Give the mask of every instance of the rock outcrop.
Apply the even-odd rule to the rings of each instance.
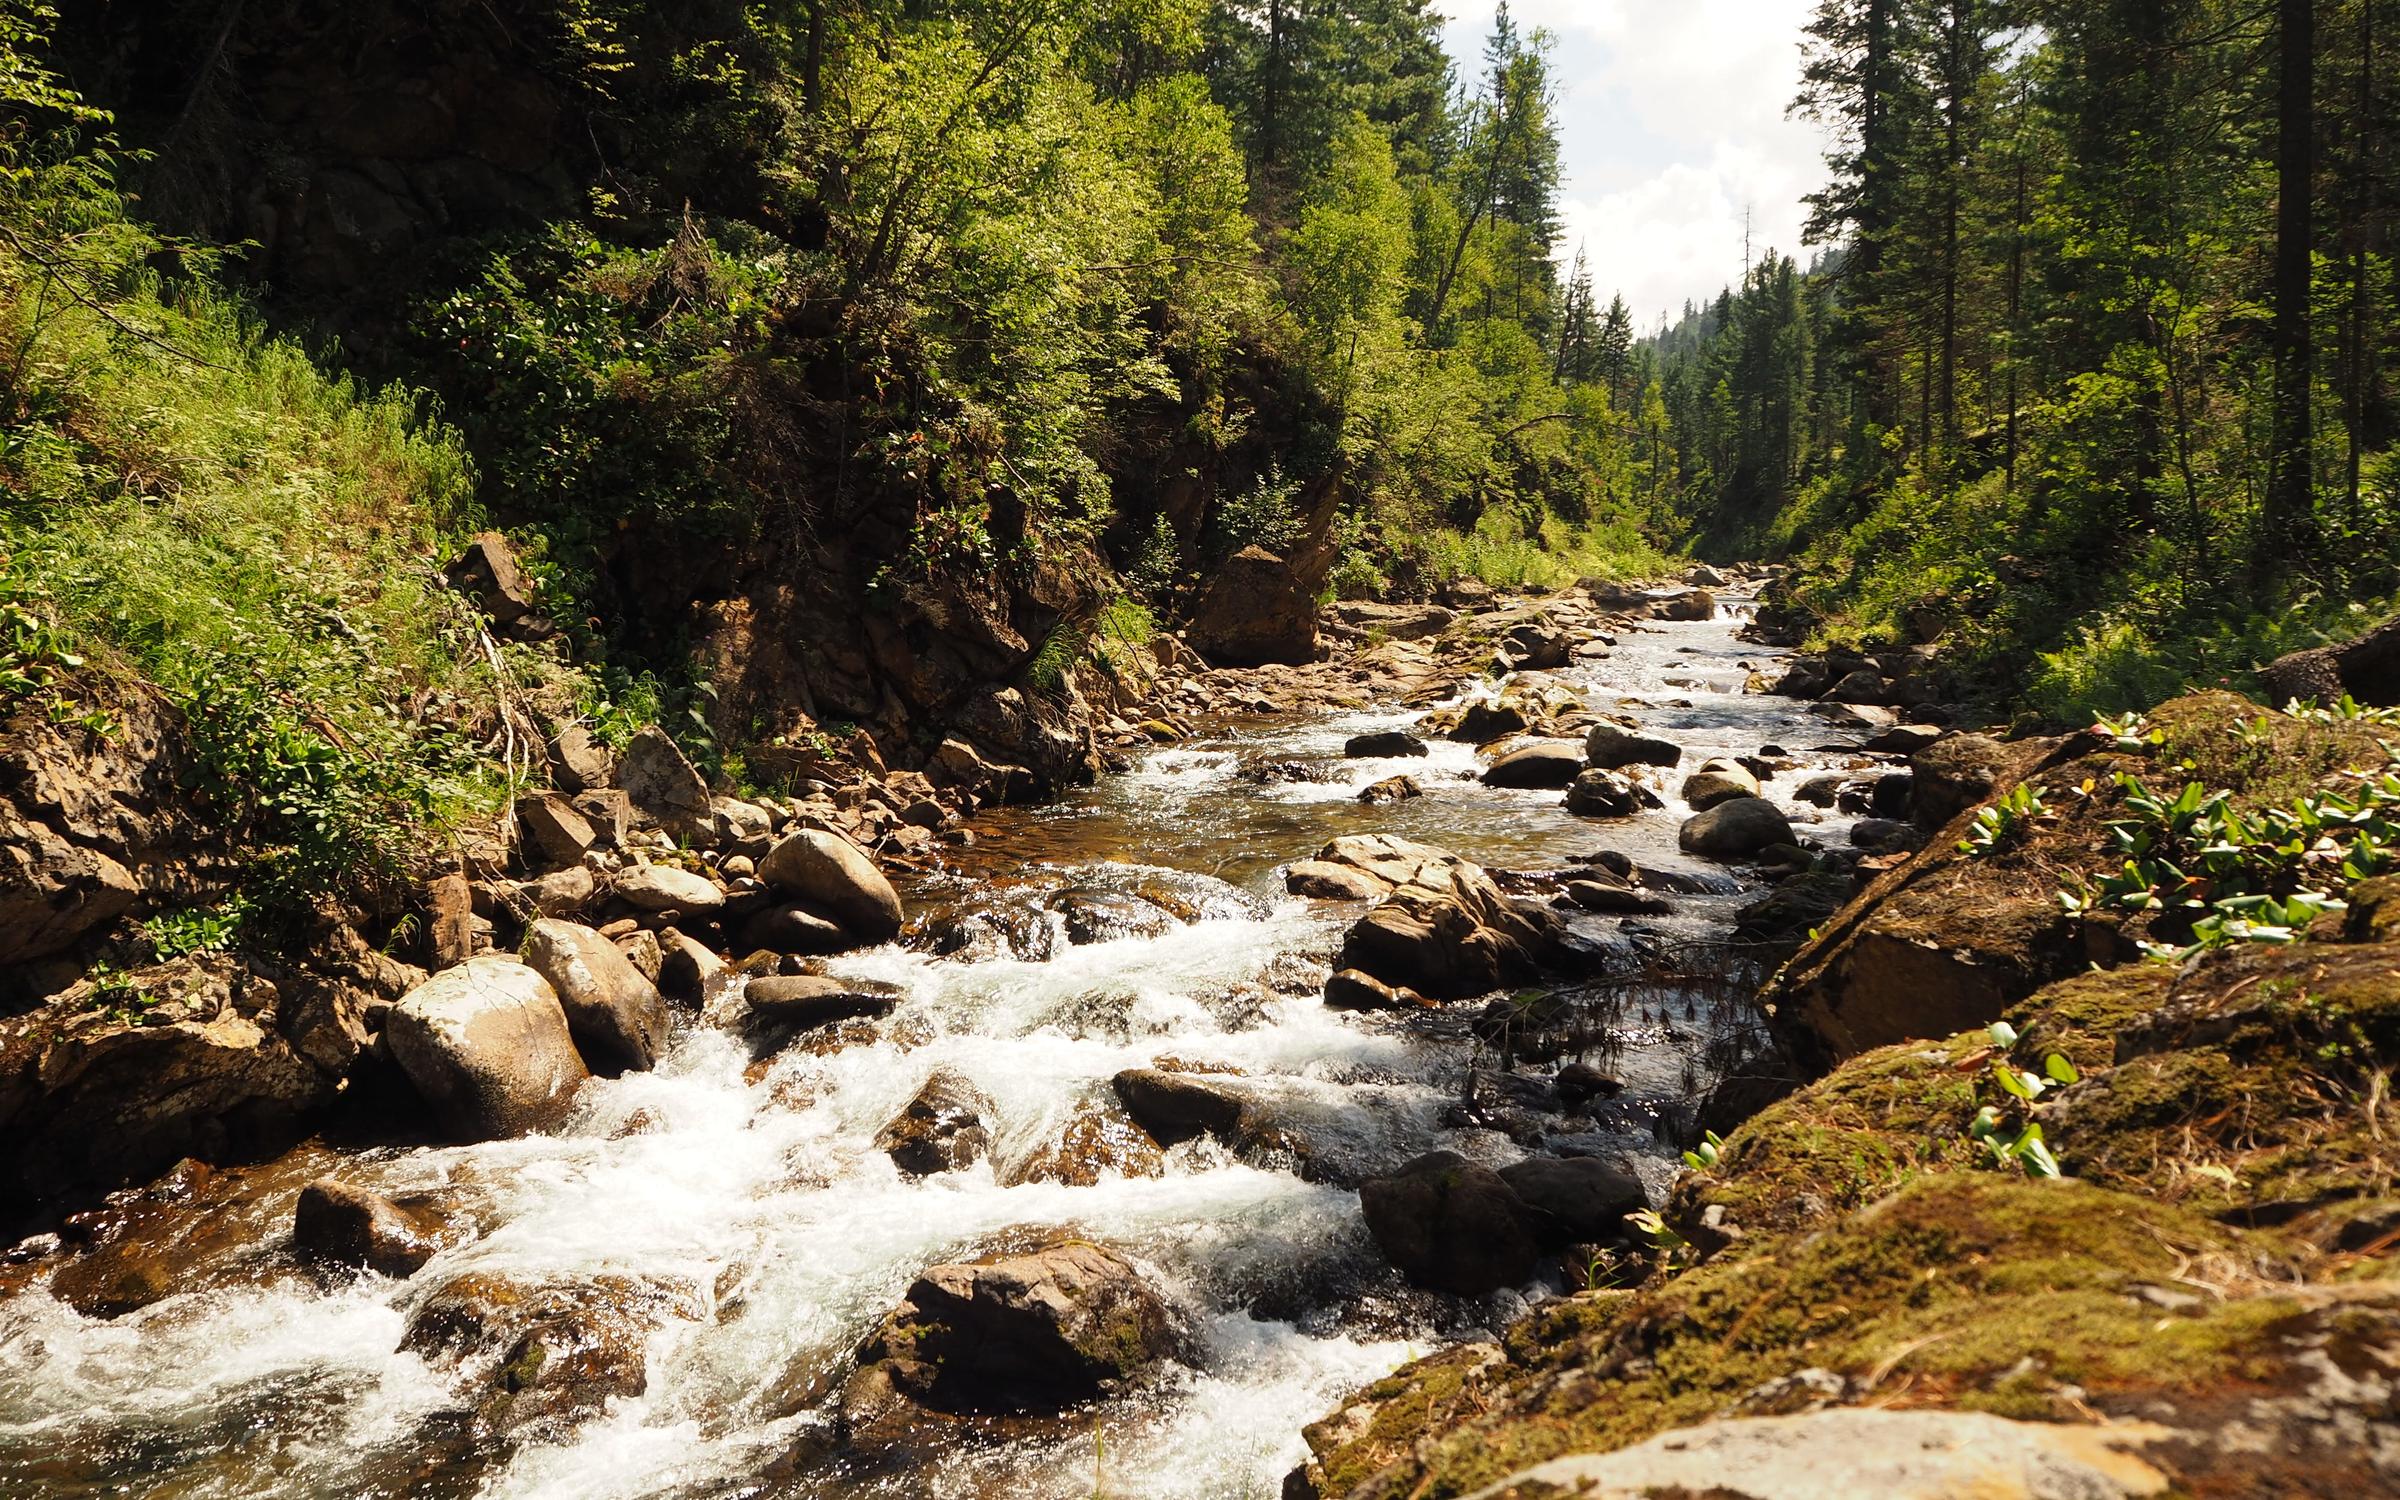
[[[1236,666],[1312,662],[1319,652],[1315,594],[1284,559],[1258,546],[1243,548],[1215,571],[1194,606],[1185,634],[1192,647],[1214,664]]]
[[[1364,877],[1360,888],[1383,891],[1379,904],[1351,928],[1336,959],[1336,969],[1357,970],[1385,984],[1448,1000],[1476,995],[1535,974],[1557,952],[1556,918],[1544,909],[1514,900],[1481,868],[1444,851],[1398,839],[1370,836],[1338,839],[1321,852],[1317,862]]]

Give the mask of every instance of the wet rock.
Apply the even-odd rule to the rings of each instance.
[[[1772,847],[1792,843],[1794,834],[1786,816],[1770,802],[1760,797],[1739,797],[1720,803],[1686,821],[1679,833],[1679,847],[1688,853],[1727,860],[1753,857]]]
[[[1436,1290],[1471,1296],[1525,1283],[1534,1273],[1542,1253],[1536,1224],[1522,1200],[1497,1173],[1446,1150],[1418,1157],[1392,1175],[1368,1180],[1360,1188],[1361,1208],[1370,1231],[1385,1256],[1409,1281]]]
[[[1236,773],[1241,780],[1263,785],[1300,784],[1326,784],[1342,779],[1343,771],[1336,766],[1278,757],[1250,757],[1241,762]]]
[[[707,877],[673,865],[645,864],[625,869],[615,879],[615,895],[637,910],[651,913],[676,912],[689,916],[705,916],[725,907],[725,892]]]
[[[658,933],[661,961],[658,982],[663,993],[679,1005],[697,1008],[702,1002],[712,979],[724,970],[724,960],[706,945],[675,928],[667,928]]]
[[[1638,1176],[1627,1163],[1588,1157],[1532,1157],[1500,1169],[1496,1175],[1516,1195],[1539,1242],[1548,1249],[1613,1242],[1626,1237],[1625,1216],[1648,1206],[1647,1196]]]
[[[529,863],[539,870],[576,865],[593,846],[597,837],[590,823],[567,798],[555,793],[537,793],[519,797],[513,807]]]
[[[1617,881],[1582,879],[1567,882],[1563,894],[1568,902],[1583,910],[1601,914],[1634,915],[1664,915],[1673,909],[1669,902]]]
[[[1621,1094],[1625,1086],[1623,1082],[1584,1062],[1570,1062],[1560,1067],[1553,1079],[1553,1085],[1562,1103],[1573,1109],[1595,1099],[1611,1099]]]
[[[1392,730],[1354,736],[1345,743],[1344,754],[1350,758],[1424,757],[1430,754],[1427,744],[1415,735],[1403,730]]]
[[[1890,700],[1890,688],[1880,673],[1871,667],[1861,667],[1842,676],[1830,689],[1827,696],[1837,703],[1869,706],[1887,704]]]
[[[1656,795],[1630,778],[1613,771],[1594,768],[1581,771],[1568,786],[1565,801],[1566,810],[1577,817],[1620,818],[1635,816],[1643,810],[1662,807],[1663,803]]]
[[[1912,850],[1922,844],[1922,837],[1912,824],[1888,819],[1866,818],[1853,825],[1850,837],[1853,845],[1870,853],[1891,853]]]
[[[777,844],[760,869],[767,884],[792,894],[832,918],[861,944],[891,942],[901,931],[905,917],[897,893],[868,856],[849,841],[831,833],[803,829]]]
[[[383,1195],[328,1177],[311,1182],[302,1190],[296,1206],[293,1229],[293,1247],[304,1258],[324,1264],[361,1269],[396,1278],[406,1278],[429,1261],[439,1247],[430,1227]]]
[[[1484,702],[1478,701],[1460,710],[1454,722],[1442,731],[1445,739],[1455,742],[1481,744],[1526,731],[1532,727],[1532,719],[1524,707],[1514,701]]]
[[[1059,914],[1070,945],[1081,946],[1130,938],[1156,938],[1177,930],[1179,924],[1171,915],[1153,904],[1119,892],[1078,887],[1052,896],[1046,905]]]
[[[1635,763],[1671,767],[1679,763],[1683,753],[1681,747],[1651,736],[1644,735],[1612,723],[1601,722],[1588,731],[1585,743],[1585,756],[1591,766],[1612,771]]]
[[[1557,741],[1530,745],[1507,754],[1484,771],[1481,779],[1487,786],[1522,789],[1565,787],[1584,770],[1584,755],[1573,742]]]
[[[549,1436],[600,1410],[610,1399],[639,1396],[647,1390],[647,1352],[651,1333],[671,1319],[699,1320],[706,1310],[697,1288],[677,1281],[606,1274],[569,1282],[528,1284],[482,1272],[460,1275],[438,1288],[413,1315],[399,1347],[430,1361],[474,1371],[470,1392],[479,1429],[487,1433]]]
[[[1739,797],[1758,797],[1760,793],[1759,781],[1750,771],[1735,762],[1713,757],[1686,779],[1680,790],[1681,798],[1696,811],[1702,811]]]
[[[1054,1142],[1036,1151],[1007,1175],[1004,1185],[1012,1186],[1028,1182],[1052,1182],[1070,1186],[1092,1186],[1110,1173],[1129,1178],[1155,1178],[1165,1175],[1164,1156],[1155,1139],[1118,1109],[1093,1102],[1078,1107]]]
[[[1717,605],[1714,595],[1705,589],[1696,588],[1659,601],[1653,607],[1653,614],[1658,619],[1668,621],[1694,622],[1712,620],[1716,615]]]
[[[1374,900],[1392,888],[1389,884],[1366,872],[1347,865],[1319,860],[1295,862],[1285,870],[1285,882],[1288,893],[1312,899],[1335,900]]]
[[[1855,779],[1846,773],[1835,772],[1817,775],[1806,779],[1797,788],[1794,794],[1796,800],[1812,806],[1830,808],[1834,806],[1844,790]]]
[[[743,923],[740,933],[741,946],[751,951],[764,951],[789,955],[823,955],[843,952],[857,945],[840,925],[800,903],[777,903],[754,914]]]
[[[1897,724],[1881,730],[1862,742],[1861,748],[1872,752],[1896,754],[1913,754],[1932,745],[1948,732],[1939,726],[1922,724]]]
[[[1375,782],[1360,791],[1357,801],[1370,806],[1385,806],[1422,796],[1423,788],[1412,776],[1398,775]]]
[[[906,1175],[919,1176],[964,1169],[983,1157],[992,1142],[987,1120],[992,1108],[990,1100],[963,1075],[946,1067],[935,1071],[897,1116],[880,1131],[876,1143]]]
[[[1829,920],[1848,900],[1853,888],[1850,876],[1835,872],[1811,872],[1788,878],[1767,894],[1743,907],[1737,915],[1735,937],[1742,942],[1795,943]]]
[[[1245,1135],[1247,1101],[1230,1088],[1203,1075],[1147,1069],[1122,1070],[1112,1080],[1112,1087],[1131,1118],[1162,1145],[1174,1145],[1205,1133],[1235,1143]]]
[[[549,745],[550,759],[555,781],[570,794],[607,788],[613,779],[614,761],[608,750],[593,737],[584,725],[571,723],[559,729]]]
[[[1411,990],[1386,984],[1370,975],[1356,970],[1339,970],[1329,977],[1324,986],[1325,1004],[1336,1009],[1359,1011],[1393,1011],[1425,1008],[1433,1003]]]
[[[989,1255],[976,1261],[932,1267],[920,1276],[862,1351],[864,1384],[854,1381],[843,1400],[845,1426],[871,1426],[873,1408],[887,1392],[941,1412],[1053,1412],[1118,1390],[1175,1351],[1178,1339],[1169,1309],[1123,1255],[1083,1241],[1065,1241],[1030,1253]]]
[[[591,929],[555,919],[541,919],[529,925],[520,947],[520,960],[547,980],[565,1013],[569,1029],[588,1066],[603,1076],[650,1069],[667,1043],[669,1025],[665,997],[614,944]]]
[[[673,830],[710,827],[712,819],[711,801],[706,782],[665,732],[653,725],[640,730],[631,740],[617,769],[617,781],[635,815]]]
[[[1533,975],[1557,950],[1559,933],[1553,913],[1515,902],[1479,867],[1449,856],[1447,864],[1425,864],[1348,931],[1335,967],[1360,970],[1394,986],[1404,985],[1439,999],[1466,998]]]
[[[460,1140],[481,1140],[517,1135],[551,1124],[562,1114],[589,1072],[574,1044],[560,1000],[540,973],[509,956],[483,955],[433,977],[401,1000],[386,1020],[384,1034],[392,1055],[447,1131]]]
[[[815,975],[772,975],[751,979],[742,993],[747,1016],[756,1025],[807,1030],[844,1020],[887,1016],[897,1007],[901,995],[894,989],[867,981],[853,981]]]
[[[1314,592],[1286,561],[1261,547],[1246,547],[1220,566],[1202,590],[1184,634],[1188,643],[1210,662],[1222,666],[1257,666],[1271,663],[1306,664],[1318,656],[1317,607]]]

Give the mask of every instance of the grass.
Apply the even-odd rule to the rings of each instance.
[[[1656,576],[1673,568],[1675,561],[1651,542],[1631,519],[1577,526],[1551,516],[1531,530],[1511,512],[1495,511],[1487,513],[1471,531],[1442,526],[1403,537],[1396,550],[1418,556],[1424,581],[1436,585],[1471,576],[1499,589],[1536,590],[1564,588],[1584,578],[1631,579]]]

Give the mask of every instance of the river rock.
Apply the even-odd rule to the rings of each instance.
[[[1528,1281],[1535,1272],[1542,1247],[1531,1210],[1498,1174],[1449,1151],[1437,1151],[1412,1160],[1393,1175],[1367,1180],[1359,1189],[1361,1208],[1370,1232],[1388,1260],[1412,1283],[1470,1297]]]
[[[1080,946],[1129,938],[1156,938],[1177,930],[1180,924],[1161,907],[1127,894],[1096,888],[1076,888],[1054,894],[1045,904],[1060,917],[1070,945]]]
[[[1567,882],[1563,894],[1568,902],[1583,910],[1601,914],[1630,915],[1663,915],[1673,910],[1669,902],[1615,880],[1580,879]]]
[[[1201,591],[1184,634],[1189,644],[1211,663],[1221,666],[1259,666],[1271,663],[1304,664],[1315,661],[1319,650],[1315,593],[1285,560],[1262,548],[1251,545],[1220,564]]]
[[[1794,794],[1796,800],[1813,806],[1829,808],[1834,806],[1844,790],[1855,778],[1848,773],[1834,772],[1813,776],[1800,783]]]
[[[963,1075],[945,1067],[935,1071],[899,1114],[880,1131],[875,1146],[889,1156],[904,1174],[914,1177],[967,1168],[987,1153],[992,1139],[987,1121],[992,1109],[990,1100]]]
[[[1175,1324],[1167,1307],[1124,1256],[1086,1241],[1064,1241],[1029,1253],[989,1255],[975,1261],[931,1267],[909,1287],[905,1299],[884,1321],[860,1356],[871,1381],[844,1394],[844,1420],[855,1426],[880,1382],[910,1401],[945,1412],[1053,1412],[1119,1389],[1176,1350]]]
[[[1360,791],[1357,800],[1363,804],[1371,806],[1385,806],[1423,796],[1423,788],[1412,776],[1396,775],[1371,784]]]
[[[1849,874],[1813,871],[1789,877],[1765,895],[1741,908],[1737,915],[1735,933],[1737,941],[1776,944],[1795,943],[1826,922],[1848,901],[1854,887]]]
[[[1644,810],[1664,806],[1656,795],[1630,778],[1613,771],[1594,768],[1581,771],[1568,786],[1564,804],[1568,812],[1579,817],[1608,818],[1632,817]]]
[[[617,769],[618,787],[624,791],[634,814],[672,830],[709,828],[713,817],[707,782],[663,731],[653,724],[634,734]]]
[[[471,1272],[444,1283],[412,1316],[399,1348],[468,1373],[479,1426],[484,1432],[551,1436],[599,1410],[611,1399],[639,1396],[647,1389],[647,1354],[651,1334],[670,1319],[700,1320],[707,1310],[697,1288],[675,1280],[603,1274],[576,1281],[528,1284],[487,1272]]]
[[[1406,730],[1391,730],[1354,736],[1345,743],[1344,754],[1350,758],[1426,757],[1430,752],[1426,742]]]
[[[1522,733],[1532,727],[1532,717],[1520,703],[1506,700],[1497,702],[1479,701],[1465,706],[1444,733],[1444,738],[1454,742],[1484,744],[1510,735]]]
[[[1348,932],[1336,961],[1337,969],[1357,969],[1389,985],[1410,987],[1438,999],[1465,998],[1532,976],[1556,950],[1559,934],[1553,913],[1516,903],[1479,867],[1444,854],[1445,863],[1424,863]]]
[[[1889,701],[1890,689],[1880,672],[1869,666],[1855,669],[1840,677],[1826,695],[1836,703],[1871,706],[1882,705]]]
[[[1129,1178],[1158,1178],[1165,1174],[1164,1154],[1154,1139],[1119,1108],[1092,1100],[1077,1107],[1055,1140],[1031,1154],[1002,1176],[1004,1187],[1030,1182],[1052,1182],[1072,1186],[1092,1186],[1110,1173]]]
[[[1717,611],[1717,605],[1714,595],[1706,589],[1695,588],[1659,601],[1652,607],[1655,618],[1667,621],[1696,622],[1714,619]]]
[[[549,743],[550,759],[555,781],[567,793],[579,793],[609,787],[613,776],[614,761],[608,750],[580,723],[570,723],[560,728]]]
[[[842,952],[856,946],[845,928],[803,903],[782,902],[760,910],[744,921],[740,930],[741,947],[750,951],[764,951],[788,955],[824,955]]]
[[[1860,748],[1872,752],[1911,755],[1939,741],[1948,731],[1936,725],[1902,723],[1885,728],[1863,741]]]
[[[848,840],[820,830],[802,829],[775,846],[760,869],[763,881],[823,911],[861,944],[879,944],[898,937],[905,918],[898,894],[868,856]]]
[[[1739,797],[1758,797],[1760,793],[1759,781],[1751,772],[1734,761],[1713,757],[1687,778],[1680,789],[1681,798],[1696,811],[1702,811]]]
[[[1584,768],[1584,756],[1573,742],[1558,741],[1533,744],[1510,752],[1485,770],[1481,778],[1485,785],[1503,788],[1561,788],[1574,781]]]
[[[724,960],[705,944],[676,928],[665,928],[658,934],[661,956],[661,966],[658,982],[663,993],[676,1003],[689,1008],[696,1008],[704,1001],[710,981],[725,968]]]
[[[1680,762],[1683,752],[1680,747],[1658,738],[1641,734],[1614,723],[1602,722],[1592,726],[1586,736],[1585,755],[1589,764],[1596,768],[1614,770],[1636,764],[1672,767]]]
[[[650,1069],[666,1044],[669,1026],[667,1005],[661,992],[614,944],[589,928],[547,917],[530,924],[520,946],[520,960],[548,981],[565,1013],[570,1030],[586,1063],[603,1076]]]
[[[1646,1193],[1638,1176],[1624,1160],[1609,1161],[1590,1157],[1536,1157],[1499,1169],[1497,1176],[1519,1198],[1538,1240],[1548,1249],[1616,1241],[1625,1237],[1625,1216],[1649,1206]]]
[[[1391,888],[1389,884],[1364,871],[1346,865],[1320,860],[1295,861],[1285,872],[1286,890],[1292,894],[1314,899],[1333,900],[1374,900]]]
[[[2019,768],[2055,747],[2056,741],[2032,741],[2010,744],[1984,735],[1962,734],[1947,737],[1916,752],[1911,758],[1910,803],[1907,816],[1922,831],[1932,835],[1962,814],[1990,799],[1996,787],[2015,776]]]
[[[1174,1145],[1206,1133],[1230,1143],[1239,1143],[1247,1132],[1247,1101],[1230,1087],[1209,1076],[1150,1069],[1132,1069],[1116,1073],[1111,1084],[1130,1117],[1162,1145]]]
[[[311,1182],[302,1189],[295,1208],[293,1248],[304,1258],[326,1264],[368,1270],[393,1278],[405,1278],[424,1265],[439,1248],[427,1225],[383,1195],[328,1177]]]
[[[1747,796],[1724,801],[1686,821],[1679,833],[1679,847],[1687,853],[1728,860],[1752,857],[1774,846],[1792,844],[1795,835],[1787,818],[1774,804],[1761,797]]]
[[[393,1057],[449,1133],[463,1141],[515,1136],[547,1125],[562,1115],[589,1072],[574,1044],[560,1000],[541,974],[512,957],[486,954],[438,974],[406,995],[386,1018],[384,1035]]]
[[[809,1029],[848,1019],[877,1018],[890,1014],[899,1004],[898,992],[874,984],[816,975],[771,975],[750,979],[742,994],[747,1016],[757,1025]]]
[[[1339,970],[1329,977],[1324,987],[1325,1004],[1336,1009],[1359,1011],[1398,1011],[1426,1008],[1433,1003],[1410,989],[1389,985],[1359,970]]]
[[[725,893],[708,877],[668,864],[643,864],[630,867],[616,876],[615,891],[618,897],[637,910],[652,913],[673,911],[689,916],[707,916],[725,907]]]

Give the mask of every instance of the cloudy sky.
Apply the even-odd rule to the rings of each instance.
[[[1710,296],[1741,273],[1744,211],[1752,212],[1755,243],[1800,255],[1801,197],[1821,182],[1821,145],[1816,126],[1784,117],[1798,84],[1800,32],[1812,0],[1513,0],[1519,25],[1553,32],[1563,154],[1564,260],[1581,244],[1600,297],[1622,290],[1644,334],[1686,301]],[[1476,70],[1494,9],[1493,0],[1440,0],[1452,53],[1466,77]]]

